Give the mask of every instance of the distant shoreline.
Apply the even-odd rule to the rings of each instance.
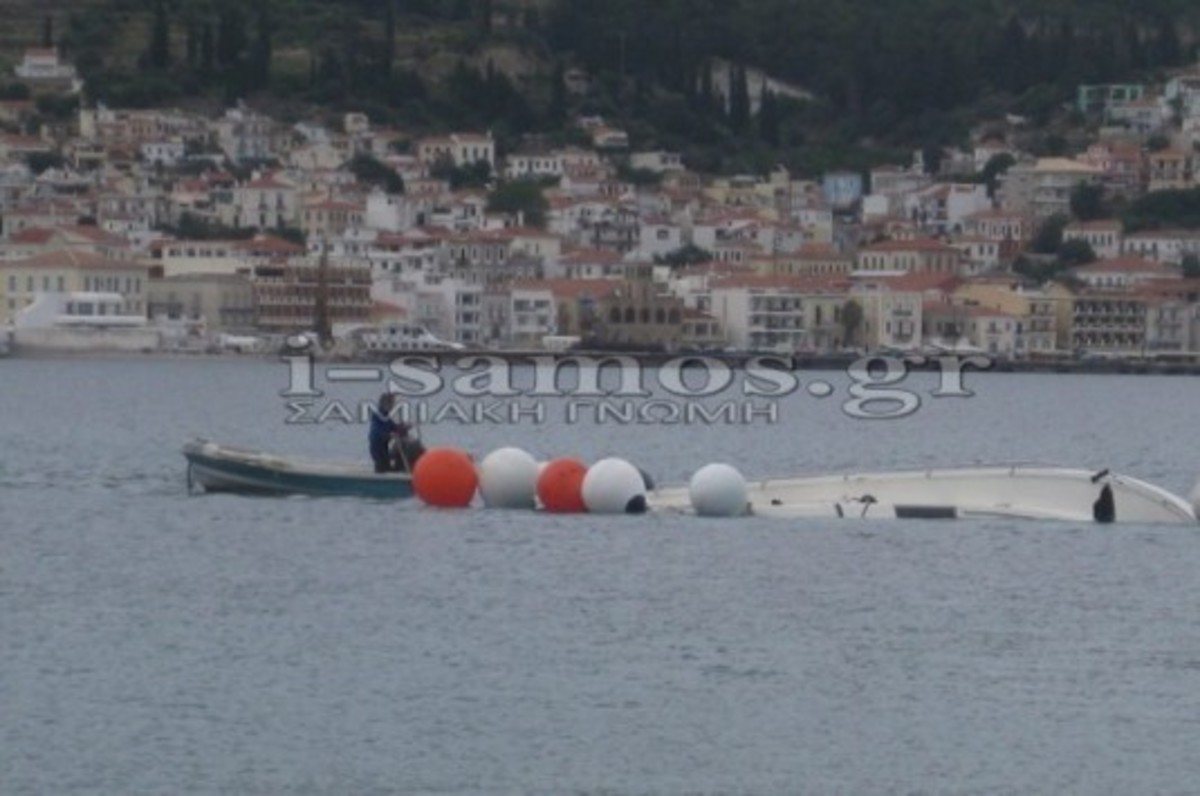
[[[863,356],[834,355],[792,356],[767,353],[681,353],[589,350],[585,351],[553,352],[538,349],[518,350],[466,349],[453,351],[416,351],[400,353],[379,353],[361,357],[315,356],[314,361],[323,364],[384,363],[403,356],[431,358],[442,365],[464,364],[470,366],[473,359],[488,357],[516,363],[549,357],[557,360],[579,358],[600,360],[627,356],[642,366],[657,367],[667,363],[706,359],[722,362],[734,369],[744,368],[751,360],[762,360],[774,365],[785,363],[794,371],[817,371],[846,370]],[[1116,375],[1165,375],[1200,376],[1200,363],[1163,362],[1116,358],[1080,360],[1064,359],[991,360],[988,368],[967,364],[969,372]],[[261,353],[164,351],[70,350],[15,350],[0,359],[75,362],[82,361],[206,361],[282,362],[286,356],[304,355],[304,351]],[[937,357],[927,357],[923,362],[918,357],[878,353],[872,357],[899,359],[915,370],[936,369]],[[965,361],[968,355],[948,355]]]

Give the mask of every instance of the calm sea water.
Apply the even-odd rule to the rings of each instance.
[[[1011,521],[874,523],[740,519],[549,517],[525,513],[431,511],[414,504],[187,495],[179,445],[193,435],[285,452],[365,459],[365,426],[285,424],[286,368],[270,361],[0,360],[0,792],[5,794],[330,793],[562,794],[1200,793],[1200,535],[1188,528],[1040,524]],[[779,404],[778,422],[681,426],[566,423],[556,402],[543,423],[424,426],[426,442],[460,445],[480,454],[503,444],[521,444],[541,457],[625,455],[665,482],[681,482],[706,461],[729,461],[751,476],[864,468],[1036,460],[1119,470],[1186,494],[1200,473],[1197,427],[1200,380],[1168,377],[968,375],[974,397],[931,399],[932,377],[910,377],[905,386],[924,397],[920,410],[903,419],[862,421],[842,412],[850,382],[840,374],[799,374],[835,387],[826,399],[801,391]],[[377,386],[331,389],[321,400],[367,400]]]

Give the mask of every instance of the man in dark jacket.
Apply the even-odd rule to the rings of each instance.
[[[394,394],[384,393],[380,398],[377,405],[371,412],[369,431],[369,449],[376,473],[381,473],[403,469],[403,462],[394,461],[390,448],[392,437],[398,438],[398,445],[404,445],[404,439],[409,433],[408,425],[391,417],[394,406]]]

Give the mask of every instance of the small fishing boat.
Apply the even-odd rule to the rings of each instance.
[[[359,497],[379,499],[399,499],[412,497],[413,492],[410,473],[404,472],[375,473],[373,467],[363,464],[330,462],[278,455],[226,446],[198,438],[185,444],[182,451],[188,463],[187,473],[189,488],[199,487],[204,491],[277,496],[290,495]]]
[[[748,480],[746,484],[747,510],[750,514],[785,518],[906,519],[958,519],[995,517],[1076,522],[1160,524],[1197,524],[1197,512],[1186,500],[1159,487],[1136,478],[1110,472],[1051,466],[1011,466],[970,467]],[[646,495],[651,510],[693,512],[692,497],[688,486],[661,489]]]

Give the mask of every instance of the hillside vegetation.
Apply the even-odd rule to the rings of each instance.
[[[636,145],[682,149],[698,167],[728,170],[783,162],[800,169],[845,165],[889,151],[960,141],[970,123],[1016,112],[1044,125],[1059,113],[1080,83],[1148,79],[1195,60],[1200,5],[1188,0],[897,0],[885,3],[848,0],[263,0],[95,0],[90,3],[21,4],[12,27],[37,36],[45,10],[53,12],[55,37],[88,78],[89,97],[118,105],[177,103],[193,97],[267,99],[294,113],[365,108],[375,120],[417,130],[487,126],[508,146],[534,130],[569,141],[569,120],[574,113],[598,113],[628,128]],[[768,95],[753,115],[743,66],[811,90],[816,100],[799,102]],[[561,76],[575,66],[591,77],[587,93],[567,96]],[[740,66],[715,81],[712,66],[718,57]],[[726,98],[718,90],[726,81],[732,86]]]

